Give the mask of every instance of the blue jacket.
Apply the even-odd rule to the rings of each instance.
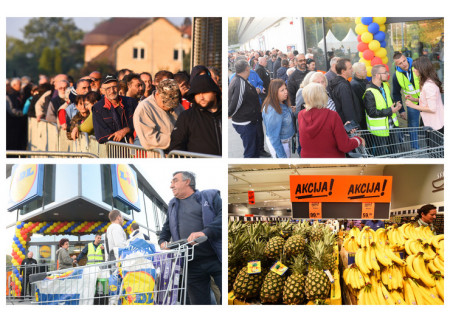
[[[202,216],[204,229],[202,231],[208,238],[208,240],[220,261],[222,261],[222,202],[219,190],[212,189],[201,191],[196,190],[194,194],[195,199],[202,205]],[[169,202],[168,209],[168,215],[162,229],[161,233],[159,237],[158,244],[165,242],[169,242],[171,238],[175,241],[180,239],[178,228],[178,215],[179,199],[174,198]]]
[[[266,130],[266,136],[269,138],[270,142],[275,150],[278,158],[286,158],[287,156],[281,142],[283,140],[291,138],[295,133],[295,126],[293,114],[290,108],[286,104],[281,104],[282,109],[282,113],[278,114],[273,107],[269,105],[266,112],[266,108],[263,108],[262,114],[263,120]]]

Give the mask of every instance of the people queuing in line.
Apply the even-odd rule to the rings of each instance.
[[[244,147],[244,157],[265,157],[263,153],[254,152],[254,150],[265,151],[261,140],[265,137],[271,156],[281,158],[290,157],[294,150],[289,153],[281,147],[289,147],[280,143],[294,142],[298,144],[297,152],[300,157],[341,157],[346,156],[344,150],[358,142],[357,146],[367,143],[366,152],[370,155],[379,156],[398,153],[398,145],[405,140],[404,133],[393,130],[401,127],[399,119],[407,120],[409,130],[405,131],[409,138],[412,149],[419,149],[418,128],[421,124],[444,134],[443,84],[428,56],[421,56],[415,60],[396,52],[392,57],[395,70],[389,74],[388,66],[383,64],[372,66],[371,71],[372,77],[368,77],[368,68],[364,63],[358,62],[352,65],[352,61],[344,57],[335,56],[330,59],[328,72],[317,70],[315,53],[309,52],[305,54],[295,51],[283,52],[277,49],[265,52],[256,50],[242,51],[229,54],[229,66],[231,71],[237,71],[236,66],[247,67],[238,62],[243,59],[248,65],[248,71],[242,70],[239,82],[233,80],[235,74],[231,74],[229,81],[229,116],[232,120],[233,128],[240,134]],[[283,135],[290,132],[291,122],[286,122],[287,110],[293,111],[296,120],[300,120],[300,112],[305,109],[304,88],[312,83],[321,84],[327,96],[325,105],[311,107],[302,116],[302,124],[309,126],[307,132],[311,135],[313,130],[310,126],[319,126],[317,120],[307,122],[305,114],[319,116],[318,110],[324,107],[333,112],[324,124],[332,122],[336,113],[340,118],[339,135],[344,134],[351,138],[356,131],[362,131],[359,139],[350,140],[351,144],[344,148],[335,146],[329,151],[324,151],[322,146],[311,146],[309,140],[301,137],[305,130],[300,123],[294,122],[294,133],[291,137],[298,137],[298,140],[289,140]],[[288,100],[280,101],[275,96],[270,97],[270,88],[282,88],[279,81],[285,83],[288,93]],[[262,105],[263,133],[257,132],[260,115],[256,112],[258,103]],[[317,152],[322,151],[322,155],[309,150],[302,152],[302,141]],[[335,137],[331,136],[323,140],[338,144]],[[387,82],[392,78],[392,86]]]
[[[142,146],[146,149],[178,150],[216,155],[222,155],[222,137],[220,69],[198,65],[193,67],[191,73],[180,71],[176,73],[166,70],[160,70],[153,75],[147,72],[136,73],[126,68],[120,70],[115,74],[102,75],[99,71],[94,71],[74,81],[69,75],[61,74],[51,77],[41,74],[36,86],[28,77],[7,80],[7,150],[26,150],[28,143],[28,117],[34,118],[39,122],[44,121],[56,124],[61,131],[66,131],[68,140],[75,140],[84,132],[95,137],[98,143],[117,142]],[[183,118],[183,122],[189,122],[181,131],[177,130],[176,144],[170,144],[173,129],[177,128],[176,123],[178,116],[192,108],[201,112],[194,117],[195,112],[189,112],[190,117]],[[193,83],[197,83],[195,93],[189,91]],[[197,130],[196,135],[189,130],[193,128]],[[201,75],[203,80],[198,84],[197,80]]]

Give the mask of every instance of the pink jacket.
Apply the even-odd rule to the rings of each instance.
[[[421,112],[422,119],[425,126],[429,126],[436,130],[441,129],[444,125],[444,107],[439,89],[439,88],[432,80],[428,79],[424,84],[421,90],[419,102],[419,105],[428,107],[432,112]]]

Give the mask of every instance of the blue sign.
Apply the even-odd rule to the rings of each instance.
[[[28,164],[22,164],[18,165],[13,165],[9,192],[8,211],[12,211],[19,208],[24,205],[37,198],[43,196],[43,191],[44,165]]]
[[[133,209],[140,212],[139,192],[138,187],[138,183],[136,173],[129,165],[120,164],[118,165],[111,165],[112,182],[113,192],[113,197],[119,200]]]

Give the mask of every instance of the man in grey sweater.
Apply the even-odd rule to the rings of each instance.
[[[134,113],[133,122],[137,137],[135,143],[139,142],[145,149],[153,149],[157,148],[164,149],[168,148],[170,144],[170,138],[178,116],[185,110],[180,103],[180,94],[178,86],[175,80],[171,79],[167,79],[160,82],[157,86],[156,92],[147,98],[138,105]]]

